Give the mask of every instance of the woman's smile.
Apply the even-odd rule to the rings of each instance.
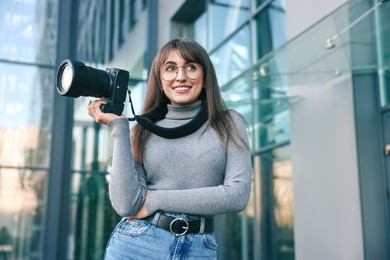
[[[191,90],[191,86],[185,85],[177,85],[179,86],[174,86],[173,89],[175,89],[177,93],[186,93],[190,91]]]

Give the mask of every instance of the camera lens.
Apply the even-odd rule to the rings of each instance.
[[[61,78],[61,82],[60,87],[59,85],[61,91],[60,92],[64,93],[68,91],[71,86],[73,78],[73,71],[71,67],[72,66],[66,65],[65,66],[62,73]]]
[[[112,91],[112,87],[110,83],[110,77],[106,71],[86,66],[83,62],[67,59],[62,62],[58,68],[56,80],[57,80],[57,89],[60,94],[64,96],[74,97],[76,98],[80,96],[87,96],[101,98],[106,97],[110,97]]]

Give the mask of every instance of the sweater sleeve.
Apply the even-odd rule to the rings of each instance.
[[[109,196],[113,207],[119,216],[131,216],[137,213],[143,204],[145,199],[147,187],[145,173],[143,167],[133,159],[131,148],[129,123],[127,119],[119,118],[111,121],[108,125],[112,128],[113,146],[113,150],[112,165],[110,173],[109,190]]]
[[[218,186],[181,190],[151,190],[146,201],[146,207],[150,215],[159,210],[179,213],[201,215],[216,215],[225,213],[243,211],[246,207],[250,196],[252,173],[252,167],[250,150],[239,146],[234,141],[228,141],[226,154],[227,158],[225,176],[223,184]],[[236,114],[232,114],[233,118],[239,132],[246,142],[248,138],[244,120]]]

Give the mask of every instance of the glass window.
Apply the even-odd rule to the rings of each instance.
[[[0,34],[0,59],[18,61],[29,62],[43,64],[55,64],[56,52],[56,35],[57,30],[56,26],[58,17],[57,14],[57,8],[55,2],[43,1],[10,1],[0,1],[0,15],[1,19]]]
[[[179,37],[177,38],[184,37],[194,39],[206,49],[207,49],[207,25],[206,27],[207,19],[207,13],[203,12],[196,20],[190,23],[177,21],[173,24],[175,33],[173,33],[174,38]]]
[[[48,167],[50,159],[50,148],[51,120],[54,74],[51,69],[41,69],[35,66],[15,65],[11,63],[0,63],[0,179],[0,242],[6,259],[40,259],[42,255],[42,239],[45,226],[44,217],[46,209]]]
[[[379,20],[377,33],[378,33],[377,37],[379,42],[378,45],[378,60],[380,80],[381,94],[381,100],[382,106],[390,106],[390,65],[389,67],[390,61],[390,27],[388,26],[388,22],[390,18],[390,6],[382,4],[377,12],[377,15]]]
[[[209,2],[209,12],[210,16],[209,23],[209,44],[208,49],[213,49],[225,39],[247,20],[249,19],[250,15],[250,0],[214,0]]]
[[[2,25],[0,29],[0,86],[0,244],[1,248],[0,257],[6,259],[42,259],[43,239],[45,228],[45,217],[47,197],[47,183],[50,160],[52,118],[54,87],[54,71],[53,66],[56,59],[57,13],[57,1],[0,1],[0,17]]]
[[[111,205],[108,195],[108,186],[109,176],[108,172],[111,164],[111,153],[112,149],[109,129],[93,122],[91,118],[90,122],[84,121],[76,121],[73,130],[74,145],[73,160],[74,164],[73,169],[71,189],[70,222],[68,255],[69,259],[103,259],[105,246],[112,231],[120,218],[114,211]],[[80,107],[86,111],[86,104]],[[79,118],[83,117],[78,115]]]
[[[239,31],[228,41],[223,44],[223,45],[210,55],[210,57],[215,67],[218,79],[220,86],[222,86],[232,79],[237,76],[251,65],[250,34],[249,24]]]
[[[256,25],[256,41],[257,59],[259,59],[274,49],[278,48],[287,41],[286,30],[285,7],[284,0],[275,1],[263,10],[255,17]]]
[[[108,195],[108,174],[104,171],[82,171],[78,172],[74,172],[72,176],[72,187],[71,194],[72,198],[70,207],[70,224],[68,250],[68,259],[103,259],[106,244],[115,226],[118,222],[120,218],[115,212],[112,207]]]
[[[254,238],[254,248],[250,249],[253,253],[255,259],[277,259],[294,260],[294,238],[293,234],[294,230],[293,191],[292,171],[290,145],[281,146],[281,147],[264,152],[254,157],[254,194],[252,195],[257,203],[255,207]]]
[[[224,100],[229,108],[239,112],[246,120],[250,127],[253,125],[253,113],[252,96],[252,92],[253,82],[250,73],[244,73],[237,78],[231,81],[227,84],[221,87],[221,93]]]
[[[134,26],[137,22],[142,11],[145,6],[145,2],[140,0],[131,0],[130,6],[131,14],[131,25]]]
[[[0,165],[0,244],[1,248],[0,255],[3,259],[33,259],[35,260],[42,259],[42,251],[43,237],[45,225],[44,217],[46,208],[47,189],[47,170],[41,169],[37,167],[30,167],[17,168]]]
[[[265,2],[267,1],[265,0],[256,0],[256,7],[258,7]]]
[[[181,7],[172,18],[173,23],[172,24],[173,29],[172,32],[172,36],[175,38],[180,37],[184,37],[191,38],[195,40],[207,49],[207,32],[208,30],[207,23],[206,0],[187,0]]]
[[[33,66],[16,65],[11,63],[0,63],[0,159],[0,165],[5,165],[18,167],[31,166],[35,166],[48,167],[49,163],[51,118],[54,75],[52,69],[43,69]]]
[[[205,11],[194,23],[194,40],[195,40],[205,48],[207,47],[207,30],[205,30],[207,22],[207,15]]]

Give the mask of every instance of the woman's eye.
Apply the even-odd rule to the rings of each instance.
[[[189,71],[195,71],[197,68],[195,64],[189,64],[186,66],[186,70]]]
[[[168,66],[164,69],[169,72],[173,72],[176,71],[176,67],[174,66]]]

